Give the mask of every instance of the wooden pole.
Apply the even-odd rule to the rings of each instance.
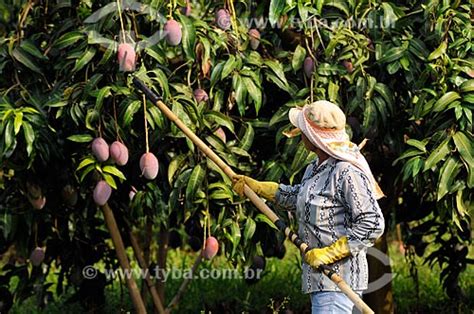
[[[139,290],[135,280],[131,277],[132,273],[130,267],[123,242],[115,219],[112,210],[107,203],[101,207],[104,214],[105,221],[111,235],[112,240],[120,265],[124,272],[125,278],[131,298],[135,308],[136,313],[142,314],[146,314],[146,309]]]
[[[130,231],[129,233],[132,246],[136,257],[141,269],[144,270],[145,278],[146,285],[152,297],[153,302],[156,310],[161,314],[165,313],[163,306],[155,286],[150,277],[148,270],[148,266],[149,266],[146,262],[144,258],[143,252],[141,249],[137,239],[134,234]]]
[[[140,80],[134,77],[133,81],[136,86],[145,93],[149,100],[156,104],[161,111],[172,121],[173,121],[180,130],[210,159],[220,168],[224,171],[224,173],[232,179],[237,174],[191,130],[164,104],[156,94],[152,91]],[[301,240],[298,235],[294,233],[286,225],[266,204],[251,188],[246,185],[244,187],[244,193],[256,207],[272,221],[288,238],[294,244],[304,253],[308,250],[308,245]],[[355,305],[363,314],[373,314],[374,312],[363,301],[340,276],[334,273],[330,268],[326,267],[320,270],[328,276]]]

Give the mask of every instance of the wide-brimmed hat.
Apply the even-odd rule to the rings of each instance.
[[[320,100],[302,107],[298,107],[290,109],[289,114],[289,121],[297,128],[287,133],[291,136],[295,135],[300,131],[305,135],[312,144],[319,148],[333,158],[349,162],[365,174],[368,178],[373,188],[376,199],[383,197],[384,195],[376,181],[365,158],[361,153],[358,145],[351,142],[345,128],[346,124],[346,118],[344,112],[335,104],[325,100]]]
[[[346,118],[344,112],[336,105],[328,101],[324,100],[320,100],[308,105],[302,107],[298,107],[290,109],[289,116],[290,121],[294,126],[299,128],[299,122],[298,122],[300,114],[304,114],[313,127],[329,130],[345,130]]]

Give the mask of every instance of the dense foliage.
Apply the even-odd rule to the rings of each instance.
[[[114,189],[109,200],[127,245],[127,230],[137,230],[146,246],[160,235],[170,246],[199,249],[206,235],[214,235],[220,240],[220,252],[237,263],[250,263],[253,255],[284,256],[283,238],[272,230],[271,223],[250,204],[231,192],[230,180],[195,147],[152,103],[146,103],[131,83],[131,75],[119,71],[116,55],[119,42],[132,42],[138,56],[136,75],[155,89],[178,116],[219,154],[234,170],[261,179],[296,183],[304,167],[314,156],[307,153],[298,138],[288,139],[281,134],[290,127],[286,116],[291,107],[324,98],[340,104],[348,116],[348,129],[357,143],[368,137],[364,152],[385,193],[384,214],[394,222],[416,221],[405,226],[408,242],[421,257],[429,241],[437,248],[425,260],[441,264],[443,277],[453,297],[459,296],[456,279],[466,266],[471,234],[472,191],[474,183],[472,112],[474,97],[471,9],[468,1],[319,1],[295,0],[198,2],[172,1],[113,2],[103,1],[29,1],[11,0],[0,3],[0,189],[0,252],[9,252],[10,262],[3,267],[2,283],[6,288],[13,275],[22,279],[13,293],[18,300],[36,292],[44,303],[50,295],[44,274],[57,271],[57,293],[62,293],[66,283],[92,299],[98,295],[80,275],[82,267],[102,261],[110,268],[118,266],[101,213],[91,197],[97,181],[104,180]],[[118,139],[129,148],[130,158],[124,167],[110,161],[100,162],[91,153],[91,141],[102,136],[109,144]],[[159,158],[159,174],[153,181],[143,177],[139,165],[140,156],[149,150]],[[181,23],[182,41],[175,47],[158,35],[169,17]],[[26,261],[35,247],[46,248],[45,267],[33,267]],[[216,18],[217,10],[226,7],[230,20]],[[196,97],[196,89],[203,89],[209,97]],[[97,277],[95,287],[105,286],[105,279]],[[251,28],[259,30],[260,39],[249,33]],[[138,190],[131,202],[128,192]]]

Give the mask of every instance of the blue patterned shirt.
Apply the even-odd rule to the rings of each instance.
[[[293,186],[280,184],[275,201],[277,205],[289,210],[296,210],[299,236],[312,248],[321,248],[330,245],[343,236],[347,236],[350,249],[351,256],[335,263],[330,266],[356,291],[361,291],[367,289],[368,283],[368,266],[366,256],[367,248],[373,245],[374,241],[381,236],[384,230],[384,219],[367,177],[352,164],[329,157],[320,166],[317,159],[307,167],[301,183]],[[303,292],[308,293],[320,291],[339,291],[336,285],[323,274],[303,262],[302,283]]]

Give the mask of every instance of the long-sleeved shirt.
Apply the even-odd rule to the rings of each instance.
[[[384,219],[380,208],[375,198],[367,177],[352,164],[330,157],[319,165],[317,159],[307,166],[306,170],[301,183],[293,186],[280,184],[276,196],[275,204],[289,210],[296,210],[299,236],[312,248],[321,248],[330,245],[343,236],[347,236],[351,256],[335,263],[330,266],[356,291],[361,291],[367,289],[368,283],[368,266],[366,256],[366,251],[384,231]],[[303,262],[302,283],[302,290],[306,293],[321,291],[339,291],[336,285],[322,273]]]

